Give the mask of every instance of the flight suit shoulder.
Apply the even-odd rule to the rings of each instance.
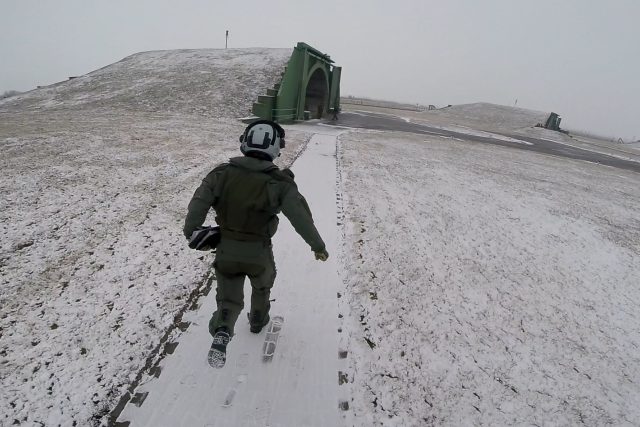
[[[218,165],[207,174],[203,181],[208,184],[214,184],[216,181],[218,176],[226,170],[230,165],[229,163],[223,163]]]
[[[270,176],[278,181],[287,183],[295,185],[294,174],[290,169],[286,168],[284,169],[276,169],[269,172]]]
[[[226,170],[231,164],[226,162],[224,163],[222,163],[216,166],[210,173],[220,172]]]

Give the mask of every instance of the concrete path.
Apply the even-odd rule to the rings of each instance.
[[[214,290],[201,303],[200,309],[190,314],[192,324],[180,338],[178,348],[162,362],[160,376],[141,385],[135,393],[149,393],[140,406],[130,402],[118,418],[119,423],[130,422],[130,426],[274,426],[334,426],[339,424],[338,397],[338,334],[337,295],[340,285],[337,269],[338,239],[336,197],[336,131],[320,129],[334,135],[314,135],[304,154],[293,165],[299,190],[308,200],[316,223],[331,256],[326,263],[315,261],[311,250],[295,232],[285,217],[281,216],[280,229],[274,240],[274,251],[278,273],[272,296],[272,315],[282,315],[285,319],[273,360],[266,363],[261,359],[265,331],[257,335],[250,333],[246,316],[250,292],[248,280],[245,286],[245,310],[239,318],[235,336],[228,348],[228,360],[224,369],[209,368],[206,358],[211,341],[207,328],[207,322],[215,307]]]

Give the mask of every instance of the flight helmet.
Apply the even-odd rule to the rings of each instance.
[[[264,153],[258,157],[267,157],[272,161],[280,155],[280,149],[285,147],[285,132],[283,128],[275,122],[268,120],[258,120],[248,125],[244,132],[240,137],[241,146],[240,149],[243,154],[247,155],[251,153],[257,154]]]

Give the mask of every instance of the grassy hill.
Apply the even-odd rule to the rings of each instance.
[[[0,101],[0,112],[35,111],[82,111],[86,109],[101,110],[122,110],[140,112],[169,113],[184,113],[212,117],[226,117],[235,118],[248,115],[253,101],[257,100],[257,96],[277,81],[291,54],[291,49],[270,49],[253,48],[249,49],[216,49],[156,51],[139,53],[127,57],[118,62],[87,74],[59,83],[44,87]]]

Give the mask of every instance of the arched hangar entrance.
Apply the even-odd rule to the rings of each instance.
[[[306,87],[304,109],[310,118],[320,119],[327,113],[328,109],[329,88],[326,74],[323,68],[318,67],[311,73]]]
[[[334,109],[339,111],[341,67],[335,66],[333,60],[327,55],[300,41],[295,47],[279,82],[272,88],[266,89],[266,95],[258,96],[258,102],[253,104],[252,112],[257,116],[263,119],[270,119],[280,122],[299,120],[311,118],[321,118]]]

